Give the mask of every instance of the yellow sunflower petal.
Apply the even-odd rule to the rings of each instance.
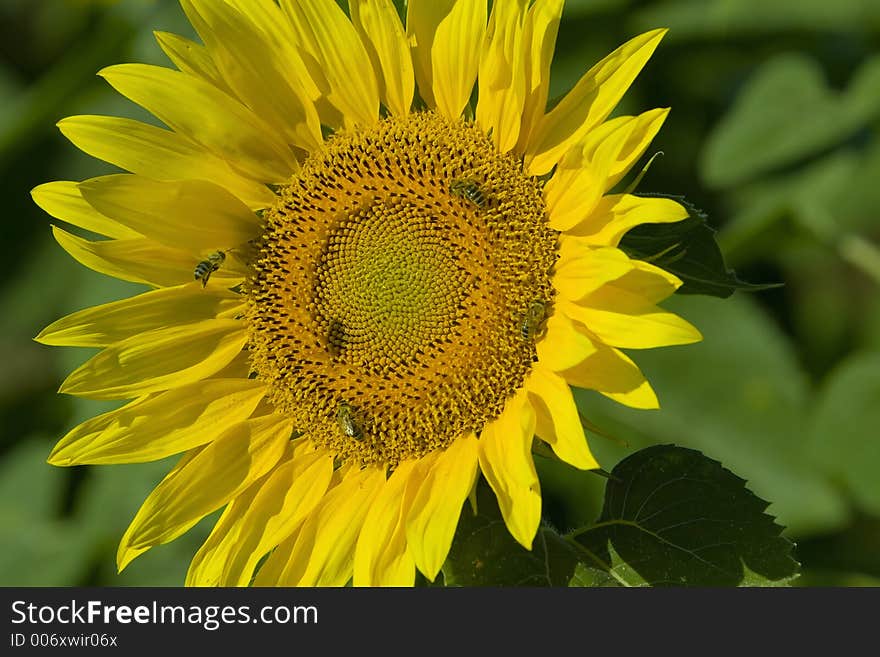
[[[522,123],[516,150],[519,154],[524,152],[531,138],[532,132],[543,115],[546,107],[549,88],[551,63],[563,7],[563,0],[538,0],[530,8],[526,16],[523,29],[524,56],[524,69],[527,83],[526,96],[523,108]]]
[[[133,173],[157,180],[180,180],[193,179],[213,182],[232,193],[254,210],[273,204],[275,197],[268,187],[237,173],[222,159],[173,132],[130,119],[116,117],[83,115],[64,118],[57,124],[62,133],[82,151]],[[107,235],[113,237],[121,237],[124,235]]]
[[[671,199],[656,197],[641,197],[630,194],[616,194],[603,197],[598,203],[592,213],[581,222],[567,230],[567,234],[580,237],[589,243],[599,245],[617,246],[622,236],[633,227],[645,223],[667,223],[679,221],[688,217],[688,212],[682,205]]]
[[[291,458],[274,469],[266,478],[255,485],[258,489],[245,505],[239,505],[237,498],[230,506],[230,515],[221,519],[193,560],[187,576],[187,585],[214,586],[244,586],[249,583],[260,560],[274,548],[296,531],[322,499],[329,485],[333,471],[333,457],[325,452],[313,450],[305,441],[297,441],[298,445],[293,451]]]
[[[549,225],[556,230],[565,231],[580,223],[590,216],[607,188],[607,181],[611,175],[611,171],[626,143],[629,135],[625,130],[615,130],[598,144],[594,152],[586,157],[582,157],[577,147],[569,151],[562,159],[554,174],[545,186],[545,195],[549,218]]]
[[[560,251],[552,284],[562,299],[573,300],[581,299],[608,282],[615,280],[633,271],[636,265],[619,249],[607,247],[594,247],[580,241],[563,235],[560,240]]]
[[[461,514],[462,506],[470,491],[477,473],[478,454],[479,444],[473,433],[456,439],[448,448],[438,454],[426,472],[407,516],[406,531],[409,552],[419,570],[430,580],[434,580],[447,556]]]
[[[330,88],[329,100],[344,115],[346,127],[373,125],[378,119],[379,103],[378,86],[370,58],[353,25],[339,6],[332,0],[286,0],[282,5],[298,33],[309,33],[322,69]]]
[[[653,390],[635,363],[618,349],[598,344],[596,353],[576,366],[558,373],[571,385],[582,388],[595,390],[607,397],[630,407],[642,409],[659,409],[659,403]]]
[[[485,132],[492,131],[492,137],[500,153],[508,152],[515,147],[519,136],[526,93],[526,72],[522,65],[523,19],[527,1],[522,0],[494,3],[486,34],[486,43],[481,56],[479,70],[479,96],[475,118]]]
[[[399,464],[377,496],[366,516],[357,543],[353,566],[353,585],[358,586],[412,586],[415,579],[415,564],[407,549],[406,530],[406,517],[418,487],[413,481],[413,473],[417,468],[417,461],[406,461]]]
[[[139,233],[164,245],[188,251],[198,256],[218,249],[228,249],[242,245],[259,236],[260,228],[258,217],[233,195],[213,183],[197,180],[162,182],[131,174],[116,174],[91,179],[80,184],[79,188],[85,200],[100,212]]]
[[[222,506],[269,471],[280,459],[290,438],[292,426],[288,419],[276,415],[241,422],[231,427],[219,438],[201,449],[172,470],[146,499],[122,538],[117,555],[118,566],[121,571],[132,559],[131,552],[168,542],[184,533],[203,517]]]
[[[542,366],[554,371],[562,370],[573,366],[593,354],[596,349],[593,343],[585,333],[577,328],[571,320],[562,313],[556,312],[546,320],[546,333],[536,346],[538,361]]]
[[[160,67],[141,64],[120,64],[103,69],[100,73],[118,92],[149,111],[175,131],[191,139],[227,161],[241,173],[263,182],[285,182],[297,168],[298,164],[291,151],[282,145],[270,127],[242,104],[207,82],[187,74]]]
[[[672,345],[688,344],[700,341],[702,337],[698,330],[685,320],[674,314],[664,310],[624,286],[610,283],[590,294],[579,303],[563,302],[559,304],[559,310],[571,318],[583,324],[606,344],[622,348],[641,349]]]
[[[164,31],[154,31],[154,35],[160,47],[172,63],[181,71],[203,79],[226,92],[232,92],[220,74],[206,47],[182,36]]]
[[[60,440],[48,458],[50,464],[62,466],[89,464],[131,463],[157,460],[204,444],[218,437],[225,428],[249,418],[266,393],[265,385],[248,379],[208,379],[139,399],[121,408],[92,418],[77,426]]]
[[[651,56],[667,30],[661,29],[648,32],[632,39],[590,69],[554,108],[542,118],[535,130],[526,151],[527,171],[532,175],[541,175],[550,171],[564,153],[591,129],[607,117]]]
[[[192,559],[186,575],[185,585],[189,587],[218,587],[223,579],[223,571],[236,542],[243,533],[244,518],[253,504],[254,499],[269,475],[264,475],[235,497],[227,504],[206,540]],[[286,456],[279,461],[278,467],[284,467]]]
[[[285,585],[283,581],[285,574],[285,569],[288,564],[290,555],[297,540],[302,527],[302,526],[276,547],[259,567],[258,571],[252,582],[252,586],[257,587],[276,587]]]
[[[192,23],[196,26],[223,77],[238,98],[288,142],[309,151],[320,149],[323,140],[317,111],[300,84],[291,84],[286,72],[291,65],[290,58],[297,55],[287,52],[287,59],[282,59],[279,52],[268,43],[262,30],[245,14],[228,4],[214,0],[181,0],[182,7]]]
[[[444,116],[454,120],[461,116],[462,112],[469,101],[479,69],[480,57],[487,21],[487,8],[485,0],[458,0],[449,12],[442,20],[437,27],[431,48],[431,56],[433,92],[437,110]]]
[[[548,443],[559,458],[577,468],[584,470],[598,468],[599,464],[590,452],[573,396],[567,383],[562,377],[544,368],[536,366],[524,385],[529,394],[529,400],[534,410],[536,418],[536,435]]]
[[[620,285],[654,303],[664,300],[673,294],[684,283],[678,277],[652,264],[637,260],[632,260],[634,270],[621,277]]]
[[[645,152],[665,121],[669,113],[669,108],[658,108],[643,113],[634,117],[630,117],[617,129],[626,134],[627,138],[622,147],[615,153],[611,153],[614,159],[607,168],[609,173],[604,186],[606,192],[616,185]]]
[[[303,53],[294,28],[281,8],[274,0],[226,0],[226,4],[231,6],[250,19],[262,32],[263,46],[272,50],[272,56],[283,64],[281,68],[291,87],[302,91],[309,100],[317,104],[320,114],[321,108],[322,92],[313,73],[320,73],[309,68],[303,58]],[[323,120],[325,124],[337,127],[339,123],[333,123]],[[326,84],[322,73],[316,76]],[[326,118],[322,113],[322,119]]]
[[[512,536],[527,549],[531,549],[532,543],[540,521],[541,511],[540,487],[531,452],[532,444],[535,433],[535,414],[527,399],[525,391],[521,389],[514,398],[510,399],[499,417],[484,428],[479,441],[479,459],[480,467],[487,481],[495,492],[504,521]]]
[[[176,286],[194,281],[194,269],[200,259],[187,252],[158,244],[152,240],[145,238],[94,241],[84,240],[53,225],[52,232],[58,244],[75,259],[87,267],[95,271],[124,280],[156,287]],[[242,273],[225,266],[212,275],[209,284],[230,286],[240,283],[243,279]]]
[[[300,529],[278,583],[282,585],[299,586],[343,586],[351,577],[355,545],[365,517],[378,493],[385,484],[385,474],[382,469],[370,467],[363,470],[354,470],[326,494]]]
[[[349,4],[352,22],[357,29],[373,63],[380,89],[380,96],[392,114],[399,116],[408,115],[412,103],[415,85],[413,67],[405,32],[393,3],[389,0],[350,0]]]
[[[138,233],[101,214],[84,200],[76,182],[64,181],[57,181],[40,185],[31,191],[31,195],[35,203],[51,216],[83,229],[108,237],[121,239],[141,237]]]
[[[410,0],[407,5],[406,24],[406,31],[411,49],[414,71],[418,85],[420,95],[428,107],[435,107],[436,103],[433,91],[433,71],[432,48],[438,25],[447,17],[457,0]]]
[[[106,348],[71,373],[61,385],[60,392],[68,394],[104,399],[131,398],[190,383],[209,377],[226,365],[239,353],[247,340],[247,329],[241,321],[212,319],[198,322],[153,330],[137,335]]]
[[[34,339],[42,344],[65,346],[104,347],[143,332],[169,326],[176,323],[187,323],[219,316],[242,307],[241,297],[226,289],[214,286],[203,289],[199,283],[192,283],[187,285],[150,291],[136,296],[82,310],[57,320],[42,330]]]

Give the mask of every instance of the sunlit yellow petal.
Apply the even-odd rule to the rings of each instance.
[[[231,427],[217,440],[202,448],[192,457],[183,459],[148,496],[122,538],[117,555],[118,569],[123,569],[131,560],[130,550],[139,550],[171,541],[191,527],[203,517],[223,505],[269,471],[280,459],[290,438],[292,427],[289,420],[275,415],[241,422]]]
[[[219,72],[206,47],[182,36],[164,31],[154,31],[155,38],[165,54],[178,69],[193,76],[201,78],[227,92],[231,91]]]
[[[167,246],[189,251],[197,256],[217,250],[238,247],[258,237],[260,229],[259,218],[234,196],[222,188],[207,181],[191,180],[168,182],[158,182],[145,177],[127,174],[117,174],[92,179],[80,184],[79,188],[85,200],[103,214],[149,238]]]
[[[617,349],[598,344],[596,353],[577,365],[559,373],[570,385],[587,389],[592,389],[620,403],[634,408],[647,409],[659,409],[659,403],[653,390],[637,366],[627,356]]]
[[[62,466],[89,464],[132,463],[157,460],[204,444],[219,437],[226,428],[249,418],[265,395],[266,385],[247,379],[208,379],[139,399],[119,409],[91,418],[73,429],[59,441],[48,458],[50,464]]]
[[[415,75],[420,95],[428,107],[435,107],[436,103],[433,91],[433,67],[431,54],[437,27],[447,16],[455,4],[456,0],[411,0],[407,3],[406,30],[411,49]]]
[[[469,101],[479,68],[480,56],[487,24],[487,8],[485,0],[458,0],[449,12],[440,22],[436,30],[431,48],[433,92],[437,110],[443,115],[451,119],[457,119]]]
[[[579,300],[608,282],[615,280],[633,271],[637,265],[619,249],[607,247],[595,247],[576,239],[563,236],[560,240],[559,258],[553,280],[554,287],[561,297],[570,300]]]
[[[254,210],[271,204],[275,197],[268,187],[236,172],[222,159],[173,132],[126,118],[84,115],[65,118],[58,123],[59,130],[78,148],[89,154],[133,173],[157,180],[183,180],[190,179],[210,181],[226,189]],[[114,238],[123,235],[107,235]]]
[[[568,384],[562,377],[542,367],[535,367],[524,385],[529,393],[529,401],[535,413],[536,423],[535,432],[543,440],[548,443],[559,458],[573,466],[582,469],[591,469],[599,467],[598,463],[590,452],[575,402]]]
[[[531,452],[533,438],[535,434],[535,414],[527,399],[525,391],[521,390],[513,399],[508,400],[504,410],[498,418],[484,428],[479,441],[479,457],[480,469],[495,493],[506,525],[512,536],[525,548],[530,549],[541,518],[541,502],[540,487]]]
[[[622,236],[635,226],[645,223],[666,223],[679,221],[688,217],[688,212],[682,205],[671,199],[656,197],[641,197],[630,194],[607,195],[601,199],[590,216],[568,230],[567,234],[581,237],[589,243],[599,245],[617,246]]]
[[[606,190],[612,167],[618,160],[618,156],[626,144],[629,134],[623,130],[615,130],[597,145],[595,151],[583,158],[578,148],[571,149],[562,159],[556,171],[545,187],[545,196],[547,203],[550,226],[557,230],[565,231],[582,222],[592,214],[602,195]]]
[[[372,467],[357,471],[353,471],[325,495],[321,502],[303,524],[291,549],[289,558],[278,583],[282,585],[311,586],[343,586],[351,577],[355,545],[365,517],[378,493],[385,484],[385,474],[382,469]]]
[[[514,148],[518,140],[522,121],[522,112],[526,94],[526,71],[522,65],[523,43],[523,21],[527,0],[512,0],[494,3],[486,34],[486,43],[480,60],[479,75],[479,96],[476,112],[476,120],[484,130],[491,133],[499,152],[507,152]]]
[[[409,112],[413,97],[415,84],[413,66],[405,32],[393,3],[389,0],[350,0],[349,4],[352,22],[356,27],[369,54],[379,83],[381,99],[393,115],[404,116]]]
[[[559,310],[584,325],[608,345],[624,348],[641,349],[672,345],[688,344],[700,341],[702,337],[695,327],[675,314],[665,311],[638,295],[610,284],[589,295],[580,303],[562,302]]]
[[[263,480],[254,485],[259,488],[242,506],[235,500],[229,517],[226,513],[193,560],[187,576],[187,584],[205,586],[243,586],[249,583],[260,559],[297,530],[322,499],[329,485],[333,470],[333,457],[322,451],[309,450],[309,445],[301,444],[293,451],[292,456],[277,467]]]
[[[200,259],[186,251],[161,245],[147,238],[136,238],[95,241],[84,240],[53,225],[52,232],[58,244],[75,259],[90,269],[124,280],[158,287],[182,285],[194,281],[194,269]],[[225,266],[211,276],[209,285],[222,285],[228,287],[239,283],[244,279],[241,270],[233,270],[231,266]],[[231,259],[227,259],[227,265],[232,265]]]
[[[406,531],[409,552],[419,570],[430,580],[434,580],[448,554],[465,499],[470,491],[477,473],[478,451],[478,440],[471,434],[459,438],[437,456],[430,469],[426,472],[407,516]]]
[[[322,140],[318,113],[300,84],[292,84],[285,72],[291,65],[290,58],[297,56],[290,51],[285,59],[279,57],[276,49],[266,42],[265,34],[247,16],[228,4],[214,0],[182,0],[181,4],[190,20],[196,26],[223,78],[238,98],[288,142],[309,151],[320,149]]]
[[[247,333],[242,321],[212,319],[198,322],[153,330],[129,338],[104,349],[70,374],[59,389],[63,393],[102,399],[118,399],[135,397],[197,381],[209,377],[226,365],[238,354],[247,340]]]
[[[540,175],[549,172],[564,153],[585,134],[608,116],[651,56],[667,30],[661,29],[645,33],[629,41],[588,71],[555,107],[541,119],[533,134],[527,149],[527,169],[531,175]]]
[[[57,181],[40,185],[31,191],[31,195],[35,203],[51,216],[83,229],[108,237],[122,239],[139,237],[138,233],[101,214],[83,199],[77,183],[68,181]]]
[[[530,7],[525,19],[523,30],[524,60],[524,70],[526,78],[526,96],[524,104],[521,128],[516,149],[517,153],[523,153],[531,139],[532,132],[543,115],[546,107],[550,80],[550,68],[563,6],[563,0],[539,0]]]
[[[239,296],[221,287],[202,288],[197,282],[188,285],[151,291],[136,296],[82,310],[62,318],[43,329],[34,339],[42,344],[68,346],[103,347],[143,332],[169,326],[175,323],[187,323],[219,316],[243,307]]]
[[[353,585],[358,586],[412,586],[415,578],[415,564],[407,549],[406,532],[406,517],[419,486],[413,484],[413,471],[418,469],[416,461],[406,461],[399,464],[377,496],[366,516],[357,543],[353,567]]]
[[[536,346],[538,359],[542,366],[554,371],[566,369],[584,360],[595,352],[595,346],[588,336],[582,331],[578,329],[570,319],[562,313],[556,312],[546,320],[546,333]]]
[[[100,73],[118,92],[149,111],[171,128],[193,140],[224,159],[240,172],[262,182],[283,182],[297,169],[297,162],[290,150],[281,145],[269,126],[241,103],[205,81],[178,71],[142,64],[122,64],[103,69]]]
[[[298,0],[286,1],[282,5],[299,33],[310,32],[322,69],[330,88],[329,101],[341,111],[348,127],[370,125],[378,121],[379,99],[378,86],[370,58],[351,22],[339,6],[332,0]]]

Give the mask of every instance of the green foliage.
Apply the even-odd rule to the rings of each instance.
[[[607,486],[602,514],[594,527],[574,532],[571,536],[620,582],[628,586],[767,586],[788,584],[796,575],[798,564],[792,557],[793,544],[779,535],[782,530],[764,511],[768,505],[745,487],[746,482],[696,451],[667,445],[640,450],[617,465]]]
[[[816,153],[851,135],[880,113],[880,56],[867,60],[855,74],[846,91],[838,94],[827,89],[820,66],[811,57],[795,53],[779,55],[762,65],[742,91],[736,102],[707,143],[702,168],[707,183],[714,187],[729,187]]]
[[[822,469],[839,486],[845,489],[862,511],[880,517],[880,375],[880,353],[865,353],[854,357],[844,363],[834,372],[825,385],[809,425],[807,447],[818,468]]]
[[[566,586],[573,576],[578,560],[572,548],[559,533],[549,526],[543,526],[539,529],[531,551],[526,550],[515,541],[504,524],[494,494],[482,480],[477,491],[477,512],[473,513],[470,505],[466,504],[461,516],[453,545],[443,569],[445,584],[452,586]]]
[[[698,326],[705,337],[701,343],[687,347],[639,352],[639,362],[660,397],[661,409],[651,413],[629,409],[591,393],[580,394],[582,413],[612,434],[626,441],[634,448],[669,442],[699,450],[750,482],[749,487],[772,504],[770,511],[795,534],[834,530],[846,524],[849,516],[847,501],[807,452],[807,440],[815,394],[785,334],[758,308],[754,296],[735,295],[725,300],[694,296],[676,298],[664,304]],[[601,463],[607,468],[629,452],[597,436],[590,439]]]
[[[746,488],[744,481],[695,450],[665,445],[640,450],[617,465],[606,482],[604,507],[596,522],[563,534],[547,524],[540,526],[530,551],[517,544],[506,529],[493,493],[483,481],[478,485],[476,514],[466,504],[444,571],[445,584],[455,586],[786,586],[797,576],[798,566],[792,555],[793,544],[779,534],[783,529],[764,513],[768,504]],[[593,477],[592,473],[580,473],[580,477]]]
[[[672,113],[651,148],[665,151],[639,189],[685,196],[708,213],[717,235],[697,216],[677,225],[646,226],[629,233],[622,244],[634,256],[650,259],[685,279],[682,291],[725,296],[744,281],[785,282],[784,288],[721,299],[678,295],[666,305],[694,323],[706,337],[700,345],[632,353],[661,398],[661,411],[634,411],[589,392],[575,392],[583,413],[621,443],[590,434],[591,447],[605,468],[621,467],[653,445],[671,443],[698,450],[732,470],[728,482],[755,510],[759,505],[736,478],[741,476],[797,542],[804,573],[798,585],[876,585],[880,574],[880,459],[877,437],[880,369],[880,230],[876,219],[880,202],[880,66],[875,47],[880,27],[880,3],[859,0],[567,0],[554,61],[550,96],[566,92],[591,64],[640,31],[665,25],[671,31],[615,113],[632,114],[671,105]],[[79,113],[128,115],[153,122],[144,111],[113,94],[95,74],[101,66],[132,60],[168,65],[151,35],[154,28],[194,36],[175,0],[96,2],[10,0],[0,5],[0,31],[6,45],[0,57],[0,158],[7,220],[2,249],[5,272],[0,289],[0,427],[0,585],[177,585],[212,518],[180,539],[143,555],[119,576],[113,559],[119,538],[145,495],[168,469],[168,463],[110,467],[53,468],[43,461],[53,443],[75,424],[107,406],[57,395],[58,382],[87,356],[82,350],[47,348],[30,340],[47,322],[79,308],[129,295],[134,288],[86,271],[51,242],[47,218],[28,198],[31,187],[52,179],[80,180],[114,170],[74,150],[52,126],[61,117]],[[632,528],[592,544],[608,571],[554,528],[591,527],[600,513],[603,480],[538,457],[546,520],[531,553],[518,546],[506,531],[491,495],[473,516],[466,507],[446,575],[448,583],[602,586],[641,584],[661,573],[672,582],[681,574],[654,549],[643,566],[632,563],[633,535],[644,548],[658,548]],[[786,581],[764,562],[727,557],[731,583],[768,585]],[[756,522],[780,564],[782,548],[763,515]],[[725,472],[708,460],[702,467]]]

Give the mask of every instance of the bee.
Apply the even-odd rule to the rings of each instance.
[[[449,188],[450,192],[454,195],[464,198],[472,203],[480,209],[484,209],[487,204],[486,196],[474,180],[469,178],[460,178],[452,181]]]
[[[520,327],[520,333],[523,340],[527,341],[532,340],[536,340],[542,335],[545,328],[544,323],[546,315],[546,303],[535,299],[529,306],[526,312]]]
[[[200,261],[196,266],[194,272],[194,279],[202,281],[203,288],[205,287],[212,273],[218,270],[225,260],[226,256],[225,252],[218,250],[210,255],[204,260]]]
[[[364,437],[361,429],[354,417],[354,410],[347,402],[340,402],[337,407],[336,414],[336,419],[337,423],[345,435],[359,441]]]

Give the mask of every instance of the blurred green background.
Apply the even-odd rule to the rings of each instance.
[[[661,398],[662,411],[631,411],[586,391],[576,393],[584,413],[616,439],[593,436],[592,445],[606,469],[639,446],[669,442],[699,449],[748,481],[795,540],[803,569],[800,585],[880,585],[880,179],[880,0],[567,0],[554,64],[551,97],[566,91],[589,66],[639,31],[665,25],[672,30],[617,112],[633,113],[668,105],[673,111],[651,150],[662,150],[639,190],[683,195],[708,213],[729,263],[750,282],[785,282],[783,288],[725,299],[677,296],[666,305],[696,323],[706,336],[703,344],[634,354]],[[104,277],[75,264],[51,239],[49,218],[30,201],[29,189],[50,180],[82,180],[112,170],[75,150],[53,126],[67,115],[89,113],[151,118],[115,94],[94,74],[103,66],[132,60],[169,65],[152,38],[154,28],[193,36],[174,0],[0,0],[0,167],[5,205],[0,325],[0,585],[178,585],[213,517],[178,540],[141,556],[121,576],[115,573],[115,546],[141,501],[169,468],[169,463],[60,469],[44,464],[52,444],[75,424],[108,408],[108,404],[56,395],[61,379],[88,356],[88,350],[51,348],[30,341],[43,326],[68,312],[136,293],[139,287]],[[603,481],[540,459],[547,515],[564,530],[597,517]]]

